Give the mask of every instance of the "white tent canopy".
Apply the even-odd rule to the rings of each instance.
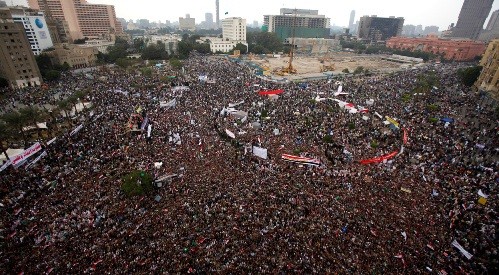
[[[10,148],[6,150],[6,152],[11,159],[16,156],[24,152],[24,149],[12,149]],[[1,153],[0,156],[0,163],[7,159],[7,158],[4,153]]]

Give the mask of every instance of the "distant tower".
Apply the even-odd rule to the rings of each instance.
[[[219,14],[220,16],[219,11],[219,0],[216,0],[216,24],[217,28],[220,28],[220,19]]]
[[[494,0],[465,0],[459,15],[458,20],[454,29],[452,32],[452,37],[470,38],[474,40],[477,39],[482,29],[486,19],[491,11]]]
[[[351,34],[353,30],[352,29],[354,24],[355,14],[355,10],[352,10],[350,15],[349,26],[350,32]]]

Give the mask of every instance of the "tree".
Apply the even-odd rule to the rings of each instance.
[[[9,86],[9,83],[7,79],[0,77],[0,88],[5,88]]]
[[[245,45],[241,43],[237,43],[235,47],[234,47],[232,51],[239,50],[241,54],[246,54],[247,52],[248,47]]]
[[[138,196],[143,195],[152,191],[154,186],[152,185],[153,179],[152,177],[148,172],[136,170],[126,175],[122,179],[122,184],[121,188],[124,193],[129,197]]]
[[[463,69],[459,69],[457,73],[460,81],[464,86],[470,87],[474,85],[480,75],[482,68],[481,66],[472,66],[474,67],[470,67]]]
[[[10,134],[8,126],[4,121],[0,121],[0,151],[5,155],[8,160],[10,159],[3,144],[10,136]]]
[[[182,68],[183,65],[181,61],[175,58],[170,59],[170,64],[173,68],[178,70],[178,69]]]
[[[60,71],[54,70],[50,70],[46,72],[45,71],[44,78],[48,81],[55,81],[60,79],[61,75]]]
[[[14,111],[4,114],[2,118],[6,123],[8,128],[13,132],[11,133],[21,133],[24,143],[25,147],[27,147],[28,141],[25,133],[23,129],[27,122],[26,117],[20,114],[19,112]]]
[[[62,100],[58,102],[57,103],[58,109],[62,110],[64,112],[65,116],[69,123],[70,125],[71,123],[70,118],[68,113],[72,108],[71,104],[67,101],[69,100]]]

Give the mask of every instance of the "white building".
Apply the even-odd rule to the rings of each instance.
[[[91,48],[91,47],[95,48],[100,52],[106,54],[108,53],[108,47],[110,46],[114,46],[115,43],[111,41],[103,40],[87,40],[84,45],[79,45],[80,47]]]
[[[34,55],[38,55],[45,49],[53,47],[53,44],[47,24],[45,19],[43,13],[21,8],[19,9],[11,9],[12,17],[14,21],[23,25],[27,37]]]
[[[248,47],[246,40],[246,20],[239,17],[230,17],[222,20],[222,39],[218,38],[210,38],[210,49],[213,53],[217,52],[221,52],[225,53],[230,52],[239,42],[247,47]]]
[[[172,54],[176,52],[178,48],[178,44],[180,40],[181,41],[182,37],[180,35],[176,34],[168,34],[166,35],[150,35],[146,36],[147,40],[147,45],[156,44],[159,42],[161,42],[166,45],[165,46],[166,50],[168,54]]]
[[[232,18],[227,18],[222,20],[222,28],[223,36],[224,40],[226,40],[242,42],[246,43],[246,19],[243,19],[239,17],[230,17]]]

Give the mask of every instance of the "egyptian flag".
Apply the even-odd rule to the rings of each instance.
[[[316,159],[310,158],[301,157],[287,154],[282,154],[282,159],[286,161],[302,164],[316,166],[320,166],[321,164],[320,160]]]

